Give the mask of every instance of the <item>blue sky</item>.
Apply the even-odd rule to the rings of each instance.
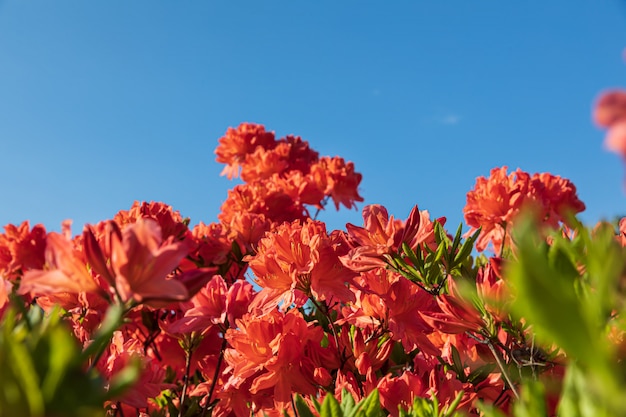
[[[588,223],[626,213],[625,169],[618,157],[602,150],[603,133],[589,119],[593,102],[602,89],[626,86],[626,1],[610,0],[495,1],[442,0],[438,1],[178,1],[0,1],[0,224],[30,221],[58,231],[61,220],[73,218],[75,234],[86,224],[108,219],[137,200],[166,202],[195,222],[213,222],[232,182],[222,177],[212,151],[227,128],[246,121],[261,123],[278,135],[297,134],[323,155],[339,155],[354,162],[364,178],[360,188],[366,204],[383,203],[397,217],[405,218],[415,203],[436,217],[447,216],[452,230],[461,222],[465,196],[477,178],[497,166],[519,167],[531,173],[548,171],[572,179],[588,209],[582,217]],[[333,228],[361,221],[360,211],[335,212],[332,207],[320,217]]]

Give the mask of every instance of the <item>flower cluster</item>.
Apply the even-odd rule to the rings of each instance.
[[[541,224],[552,229],[558,228],[561,223],[571,226],[568,216],[584,211],[585,207],[584,203],[578,199],[575,185],[568,180],[548,173],[539,173],[531,175],[519,169],[507,175],[507,167],[492,169],[489,178],[481,177],[477,178],[475,187],[467,195],[467,203],[464,209],[465,222],[471,227],[468,235],[474,232],[480,228],[481,232],[476,244],[476,249],[482,251],[491,243],[495,252],[499,253],[504,245],[511,245],[511,238],[510,229],[521,210],[534,211]]]
[[[607,149],[618,154],[626,161],[626,91],[622,90],[614,90],[602,94],[596,104],[593,117],[598,126],[609,129],[604,144]]]
[[[54,315],[61,311],[86,356],[85,372],[97,371],[108,389],[134,363],[141,363],[138,382],[125,392],[115,393],[102,404],[109,415],[209,415],[231,417],[294,415],[296,394],[313,401],[329,396],[340,399],[348,394],[358,402],[376,391],[387,414],[397,416],[423,397],[451,410],[476,414],[484,401],[509,414],[511,402],[517,398],[525,367],[531,368],[534,378],[560,381],[563,375],[562,352],[550,346],[535,347],[533,335],[525,321],[507,313],[512,298],[503,266],[509,261],[504,255],[471,259],[471,251],[492,245],[496,251],[511,243],[508,231],[524,206],[531,206],[546,229],[568,224],[569,215],[585,209],[570,181],[548,173],[530,175],[520,170],[507,175],[507,167],[493,169],[489,178],[480,178],[468,194],[464,217],[471,228],[465,243],[445,230],[445,218],[434,218],[416,205],[405,220],[392,217],[383,205],[364,206],[362,225],[346,224],[346,230],[328,231],[324,222],[311,218],[307,205],[321,210],[330,198],[337,207],[355,208],[361,176],[342,158],[321,157],[300,137],[288,136],[278,140],[261,125],[243,124],[226,132],[215,152],[229,178],[240,176],[243,181],[228,193],[217,222],[189,227],[189,221],[164,203],[137,203],[106,221],[85,227],[81,235],[72,237],[67,223],[62,233],[46,232],[42,225],[8,225],[0,236],[0,317],[16,302],[23,311],[30,305]]]

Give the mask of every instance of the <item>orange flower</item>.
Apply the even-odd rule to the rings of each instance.
[[[128,224],[132,224],[141,218],[150,218],[156,221],[160,226],[163,240],[172,236],[178,239],[183,238],[188,231],[188,219],[184,220],[178,210],[177,212],[170,206],[161,202],[141,202],[135,201],[130,209],[121,211],[114,216],[113,220],[122,228]]]
[[[339,325],[346,322],[364,328],[372,326],[380,327],[391,334],[392,339],[402,343],[406,351],[411,351],[417,348],[430,355],[436,355],[440,353],[429,340],[428,335],[433,330],[421,316],[421,312],[428,312],[433,309],[434,303],[433,297],[413,283],[397,274],[392,273],[398,278],[394,280],[380,275],[392,275],[388,272],[369,271],[361,274],[362,279],[365,275],[368,280],[388,279],[387,289],[384,294],[376,294],[372,292],[358,291],[356,301],[351,305],[343,309],[344,318],[338,321]],[[373,284],[381,290],[384,289],[385,285],[379,285]],[[364,286],[369,290],[372,286],[366,282]]]
[[[626,160],[626,121],[622,121],[611,126],[607,133],[605,140],[604,145],[606,149],[619,155]]]
[[[250,123],[242,123],[236,129],[230,128],[227,131],[225,136],[219,139],[219,144],[215,151],[217,162],[227,164],[220,175],[226,175],[230,179],[238,176],[240,167],[245,160],[247,155],[253,153],[258,146],[267,149],[272,149],[275,145],[275,137],[273,132],[266,132],[264,126]]]
[[[246,156],[245,162],[242,166],[241,175],[242,180],[249,182],[268,178],[275,174],[280,174],[289,166],[287,159],[289,148],[287,144],[278,144],[275,148],[267,150],[259,146],[251,153]]]
[[[492,169],[489,178],[481,177],[477,178],[475,187],[467,195],[467,203],[464,209],[465,220],[471,228],[467,235],[474,233],[478,228],[482,228],[480,235],[476,242],[476,249],[482,251],[491,243],[496,253],[500,252],[503,245],[511,243],[510,230],[515,218],[523,207],[534,210],[540,223],[548,227],[557,228],[560,222],[567,223],[567,215],[577,213],[584,210],[585,206],[578,198],[576,194],[576,187],[569,180],[547,173],[538,173],[531,176],[519,169],[507,176],[507,166]]]
[[[507,166],[499,168],[495,168],[491,170],[489,178],[477,177],[475,188],[467,194],[467,203],[463,210],[466,222],[471,228],[467,235],[474,233],[478,228],[482,228],[480,235],[476,242],[476,250],[483,251],[491,241],[495,251],[499,252],[502,245],[510,240],[509,234],[505,234],[505,228],[519,211],[522,205],[524,197],[527,193],[530,176],[519,169],[507,176]]]
[[[241,387],[251,380],[250,393],[255,395],[262,394],[272,396],[277,407],[283,407],[290,403],[293,391],[304,395],[311,395],[316,392],[314,371],[317,366],[310,358],[308,352],[320,345],[323,335],[322,328],[306,322],[297,310],[291,310],[286,315],[274,310],[263,317],[257,317],[247,314],[237,321],[237,329],[227,329],[226,337],[233,348],[227,349],[224,357],[233,370],[233,374],[226,387]]]
[[[328,300],[345,301],[352,300],[354,296],[348,286],[352,281],[355,273],[343,267],[338,257],[339,235],[328,236],[324,223],[310,220],[304,223],[297,221],[282,224],[275,231],[259,241],[257,254],[245,258],[256,277],[257,284],[263,288],[252,304],[252,308],[262,307],[265,312],[281,303],[284,309],[294,304],[298,307],[302,306],[310,295],[319,300]]]
[[[198,264],[207,266],[210,265],[220,265],[226,263],[230,252],[232,243],[228,236],[227,229],[221,223],[212,223],[208,225],[201,222],[192,229],[192,236],[198,245],[192,254],[192,257]]]
[[[359,227],[348,223],[346,226],[350,240],[354,247],[348,254],[342,257],[342,262],[349,268],[355,271],[362,272],[370,270],[374,268],[387,266],[383,255],[398,253],[403,243],[415,248],[422,243],[429,245],[434,245],[434,226],[430,219],[427,211],[419,211],[417,205],[413,208],[406,221],[396,220],[393,216],[389,216],[386,208],[381,205],[367,205],[363,210],[364,227]],[[445,218],[439,218],[437,222],[445,223]]]
[[[207,285],[203,288],[191,299],[192,307],[185,312],[184,317],[168,326],[167,330],[171,333],[189,333],[196,331],[206,333],[214,324],[222,328],[235,325],[235,321],[243,316],[246,312],[254,294],[253,286],[245,281],[239,280],[229,287],[221,276],[215,275]]]
[[[355,202],[362,202],[363,198],[358,194],[358,187],[362,179],[362,175],[354,171],[354,164],[351,162],[345,162],[343,158],[337,157],[332,158],[328,157],[323,157],[311,167],[312,175],[322,177],[320,181],[327,185],[323,194],[331,196],[338,211],[340,204],[343,204],[347,209],[356,208]]]
[[[157,397],[163,390],[174,387],[174,385],[165,383],[165,368],[158,364],[149,357],[144,355],[144,349],[141,343],[136,339],[132,339],[124,340],[122,332],[116,331],[113,336],[108,355],[99,362],[98,367],[103,375],[109,380],[113,378],[134,358],[140,359],[143,363],[142,372],[138,382],[131,388],[123,394],[122,398],[115,399],[133,408],[144,408],[148,406],[148,399]]]
[[[441,332],[453,334],[462,333],[466,331],[479,332],[488,325],[483,318],[483,313],[476,308],[473,304],[462,297],[459,292],[454,280],[448,277],[448,286],[449,294],[441,294],[436,299],[440,312],[436,311],[430,311],[420,312],[422,318],[433,328]]]
[[[0,320],[2,319],[4,311],[5,311],[9,304],[9,295],[11,292],[12,286],[10,282],[5,280],[0,276]]]
[[[271,227],[271,222],[262,214],[239,212],[240,213],[235,213],[229,225],[229,237],[237,242],[243,254],[253,253],[256,247],[258,242]]]
[[[601,96],[596,105],[593,116],[596,123],[600,126],[608,129],[604,144],[607,149],[618,154],[626,160],[626,91],[622,90],[613,90],[605,93]]]
[[[392,374],[385,375],[379,382],[377,387],[379,391],[381,405],[389,412],[389,415],[396,417],[399,415],[399,408],[408,409],[412,406],[415,398],[418,397],[427,398],[429,394],[428,386],[421,377],[409,371],[405,371],[399,376],[392,376]]]
[[[24,221],[20,226],[16,226],[9,224],[4,227],[5,233],[0,235],[0,275],[8,279],[13,280],[20,276],[24,272],[29,269],[41,269],[44,264],[44,253],[46,242],[46,229],[41,225],[37,225],[30,229],[28,221]]]
[[[76,293],[81,292],[96,292],[99,288],[85,263],[81,252],[74,248],[73,242],[67,239],[63,235],[56,233],[49,233],[46,240],[45,255],[47,270],[30,270],[25,273],[20,285],[19,293],[24,294],[30,293],[34,295],[54,294],[64,292]]]
[[[539,210],[539,218],[544,224],[558,229],[560,221],[568,225],[567,215],[585,211],[585,204],[578,199],[575,185],[567,179],[548,173],[536,173],[531,178],[527,199],[536,201],[535,207]]]
[[[227,225],[231,223],[236,216],[246,212],[257,214],[262,214],[270,221],[274,223],[279,224],[286,221],[290,222],[296,219],[304,219],[307,217],[305,207],[294,200],[294,194],[297,195],[297,190],[283,188],[282,185],[287,184],[283,181],[279,183],[274,181],[274,177],[270,180],[260,181],[256,181],[252,183],[240,184],[229,190],[226,201],[222,204],[221,211],[218,217],[221,222]]]
[[[173,271],[190,251],[193,244],[190,240],[176,241],[171,237],[167,241],[162,241],[161,230],[156,221],[142,218],[127,226],[121,231],[115,222],[109,222],[103,245],[97,241],[92,229],[88,225],[83,233],[86,255],[92,268],[98,273],[111,285],[124,303],[132,299],[140,303],[155,301],[182,301],[189,298],[187,288],[178,280],[168,278]],[[190,270],[184,274],[195,274],[197,270]],[[214,270],[207,269],[207,273],[213,274]],[[185,280],[181,275],[180,280]]]
[[[608,128],[619,122],[626,120],[626,90],[614,90],[603,93],[598,100],[595,107],[593,115],[594,120],[599,126]]]
[[[308,174],[310,171],[311,165],[319,160],[319,154],[310,148],[309,142],[303,140],[298,136],[289,135],[284,138],[280,139],[278,147],[283,143],[288,145],[289,152],[287,158],[289,165],[287,169],[291,171],[298,171],[304,174]]]

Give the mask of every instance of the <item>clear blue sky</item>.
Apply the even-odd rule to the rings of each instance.
[[[504,165],[532,172],[548,171],[572,179],[588,209],[582,218],[588,223],[626,213],[625,170],[618,157],[601,149],[603,134],[590,121],[592,103],[602,89],[626,85],[626,0],[480,1],[454,0],[372,1],[146,1],[16,1],[0,1],[0,225],[28,220],[56,231],[63,219],[73,219],[75,234],[86,224],[110,218],[119,210],[128,209],[134,200],[164,201],[195,222],[213,222],[232,182],[218,175],[223,168],[214,161],[213,149],[226,129],[245,121],[261,123],[278,135],[300,135],[323,155],[339,155],[354,162],[363,176],[361,191],[366,203],[382,203],[397,217],[405,218],[414,204],[436,216],[448,216],[451,230],[461,221],[466,192],[493,167]],[[361,224],[360,211],[337,213],[331,208],[320,217],[333,228],[342,228],[346,221]]]

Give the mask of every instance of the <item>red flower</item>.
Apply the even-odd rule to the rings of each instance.
[[[600,126],[608,129],[604,144],[607,149],[616,153],[626,160],[626,91],[622,90],[614,90],[603,94],[598,101],[594,110],[593,116],[596,123]]]
[[[86,256],[93,269],[111,285],[124,303],[132,299],[140,303],[155,301],[182,301],[189,298],[188,289],[178,280],[184,280],[183,276],[176,280],[170,279],[170,275],[190,251],[193,244],[190,240],[174,241],[172,236],[167,241],[162,241],[161,230],[156,221],[142,218],[120,230],[115,222],[109,222],[103,241],[98,243],[92,229],[88,225],[83,233]],[[184,274],[196,274],[195,269]],[[205,271],[212,276],[213,269]]]
[[[482,313],[476,309],[474,305],[463,298],[457,289],[455,281],[448,277],[448,284],[449,294],[442,294],[437,297],[436,300],[441,312],[433,311],[419,312],[423,319],[433,328],[444,333],[449,333],[453,334],[462,333],[466,331],[478,332],[486,326]]]
[[[510,240],[510,233],[505,232],[507,226],[519,211],[526,195],[530,178],[528,174],[519,170],[507,175],[507,166],[496,168],[491,170],[489,178],[478,177],[474,189],[467,193],[467,203],[463,210],[466,222],[471,228],[467,235],[474,233],[478,228],[482,228],[480,235],[476,243],[476,250],[483,251],[491,241],[496,252],[500,251],[502,245]]]
[[[245,281],[237,280],[229,289],[221,276],[215,275],[208,284],[191,299],[192,307],[185,312],[184,317],[168,326],[167,331],[173,333],[190,333],[194,331],[205,332],[214,325],[219,325],[221,329],[225,329],[227,324],[234,327],[236,320],[242,317],[246,312],[254,294],[253,286]]]
[[[367,293],[366,291],[357,291],[357,299],[355,303],[343,309],[344,318],[338,323],[347,322],[365,328],[369,326],[379,326],[390,332],[392,339],[401,342],[407,352],[417,348],[428,354],[437,356],[439,352],[427,337],[433,331],[420,314],[436,308],[432,296],[413,283],[397,274],[393,274],[398,278],[385,285],[376,286],[382,291],[387,284],[387,289],[384,294]],[[361,279],[365,276],[369,279],[385,279],[372,271],[362,274]],[[366,281],[364,286],[368,288],[374,287]]]
[[[424,382],[423,378],[409,371],[405,371],[399,376],[393,376],[390,374],[385,375],[379,382],[377,387],[379,391],[381,405],[389,412],[389,415],[396,417],[399,415],[399,408],[408,409],[412,406],[415,398],[420,397],[424,398],[429,396],[429,386]]]
[[[208,225],[201,222],[192,229],[192,238],[196,241],[197,247],[192,253],[192,258],[198,263],[205,266],[212,265],[220,265],[226,263],[230,252],[232,243],[228,236],[227,230],[224,225],[217,223],[212,223]]]
[[[626,90],[614,90],[602,94],[596,104],[593,116],[595,122],[602,127],[609,128],[615,124],[626,120]]]
[[[284,310],[293,304],[298,307],[302,306],[310,295],[319,300],[350,301],[354,296],[348,286],[352,281],[355,274],[343,266],[339,260],[340,235],[327,235],[324,223],[309,220],[304,223],[298,221],[283,224],[260,240],[256,255],[245,258],[255,275],[257,284],[263,288],[252,304],[252,308],[261,307],[265,312],[281,303]]]
[[[348,254],[342,257],[342,262],[349,268],[355,271],[362,272],[370,270],[374,268],[387,266],[383,255],[398,253],[403,243],[415,248],[422,243],[429,245],[434,244],[433,224],[430,220],[427,211],[419,211],[417,205],[413,208],[406,221],[396,220],[393,216],[389,216],[386,207],[379,205],[367,205],[363,210],[364,227],[359,227],[348,223],[346,226],[350,240],[354,247]],[[436,220],[443,224],[446,218]]]
[[[131,362],[132,358],[139,358],[143,364],[143,368],[139,381],[128,390],[119,401],[133,408],[143,408],[148,406],[148,399],[157,397],[163,390],[174,387],[174,385],[165,383],[165,369],[143,354],[143,347],[139,341],[135,339],[124,340],[122,333],[119,331],[115,331],[109,350],[109,355],[100,362],[98,366],[104,376],[108,379],[112,378],[127,365]]]
[[[41,269],[44,264],[44,254],[46,242],[46,229],[41,225],[37,225],[30,229],[28,221],[24,221],[20,226],[16,226],[9,224],[4,227],[6,233],[0,234],[0,274],[6,278],[11,280],[15,279],[28,269]]]
[[[252,380],[249,392],[254,395],[265,394],[273,397],[276,406],[284,408],[290,403],[293,391],[304,395],[313,395],[316,391],[314,373],[318,366],[310,358],[309,351],[320,345],[323,335],[322,329],[306,322],[297,310],[292,310],[286,315],[274,310],[265,316],[257,317],[247,314],[237,321],[237,329],[229,329],[225,335],[233,348],[227,349],[224,357],[233,370],[233,374],[226,387],[238,388],[244,386],[246,381]]]
[[[32,270],[27,272],[22,280],[20,293],[52,294],[63,292],[96,292],[105,287],[111,295],[115,295],[123,303],[133,300],[139,303],[154,303],[186,300],[190,296],[188,288],[202,286],[201,281],[209,279],[216,272],[214,268],[188,270],[172,279],[171,274],[189,252],[193,244],[191,240],[175,241],[172,236],[166,241],[162,240],[160,227],[154,220],[141,218],[134,223],[127,225],[123,230],[113,221],[102,224],[98,239],[93,227],[86,225],[83,235],[84,252],[74,248],[74,244],[58,233],[50,233],[47,239],[46,256],[47,270]]]
[[[326,185],[323,194],[331,196],[338,211],[340,204],[343,204],[347,209],[356,208],[355,202],[362,202],[363,198],[358,193],[358,187],[362,179],[362,175],[354,171],[354,164],[351,162],[345,162],[343,158],[337,157],[332,158],[328,157],[323,157],[311,167],[311,171],[314,177],[317,177],[317,181]]]
[[[519,169],[507,176],[507,166],[492,169],[489,178],[481,177],[477,178],[475,187],[467,195],[467,203],[464,209],[465,220],[471,228],[467,235],[474,233],[480,227],[482,232],[476,242],[476,249],[482,251],[491,243],[496,253],[500,252],[503,245],[511,243],[511,226],[519,212],[524,208],[532,209],[537,215],[539,222],[548,227],[557,228],[560,222],[568,223],[567,214],[574,214],[584,210],[585,206],[578,198],[576,194],[576,187],[569,180],[547,173],[534,174],[532,177]]]
[[[245,160],[247,155],[253,153],[258,146],[265,149],[272,149],[275,145],[275,137],[273,132],[266,132],[264,126],[250,123],[242,123],[236,129],[230,128],[227,131],[225,136],[219,139],[219,145],[215,151],[217,162],[227,164],[220,175],[226,175],[230,179],[239,175],[239,170],[241,165]]]
[[[560,222],[567,224],[569,223],[567,216],[570,214],[575,214],[585,210],[585,204],[578,199],[575,185],[567,179],[548,173],[536,173],[531,178],[527,198],[536,202],[535,207],[539,212],[539,218],[544,224],[553,228],[558,228]]]
[[[176,211],[170,206],[161,202],[141,202],[135,201],[129,210],[123,210],[119,212],[114,216],[113,220],[122,228],[128,224],[135,223],[138,219],[145,218],[149,218],[155,220],[160,226],[163,240],[172,236],[175,238],[180,239],[184,237],[188,230],[187,222],[182,217],[178,211]]]
[[[63,235],[56,233],[49,233],[46,240],[45,258],[48,269],[44,270],[30,270],[25,273],[20,285],[19,292],[23,294],[30,293],[36,295],[52,294],[64,292],[76,293],[81,292],[97,292],[99,287],[84,261],[83,254],[75,248],[73,242],[67,239]]]

